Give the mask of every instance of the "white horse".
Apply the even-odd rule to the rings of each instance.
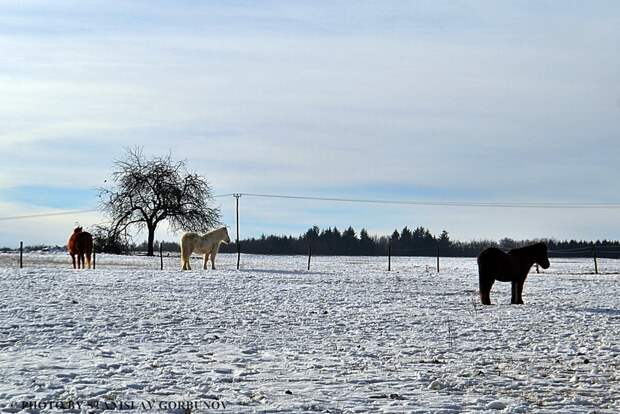
[[[190,261],[190,257],[193,252],[204,254],[203,269],[207,270],[207,263],[210,257],[212,269],[215,269],[215,259],[221,243],[230,243],[230,239],[227,228],[224,227],[202,235],[192,232],[184,233],[181,238],[181,256],[182,270],[191,270]]]

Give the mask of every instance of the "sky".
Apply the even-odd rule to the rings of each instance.
[[[616,1],[217,1],[0,1],[0,217],[96,208],[98,191],[127,147],[142,146],[148,156],[171,154],[208,179],[216,195],[237,192],[400,200],[497,202],[620,202],[620,3]],[[514,238],[620,239],[620,209],[548,210],[397,206],[275,200],[244,197],[241,201],[241,235],[300,234],[313,225],[366,228],[373,234],[388,234],[396,228],[424,226],[437,235],[445,228],[455,240]],[[65,216],[0,221],[0,247],[27,243],[64,244],[76,221],[88,228],[105,220],[99,211]],[[223,222],[234,229],[234,198],[228,197],[214,201],[222,208]],[[155,238],[173,240],[179,235],[162,226]]]

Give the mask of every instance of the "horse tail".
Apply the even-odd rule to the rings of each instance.
[[[189,266],[188,265],[189,257],[191,254],[191,249],[189,245],[188,245],[190,242],[189,238],[188,233],[184,233],[186,234],[183,234],[180,241],[181,259],[182,270],[188,270]]]
[[[185,234],[181,237],[180,244],[181,256],[184,257],[187,250],[187,243],[188,241],[186,236]]]
[[[492,251],[486,250],[479,255],[477,259],[479,279],[479,291],[481,303],[485,305],[491,305],[490,296],[490,291],[494,283],[494,277],[493,273],[492,266],[489,262]]]
[[[88,268],[91,269],[91,261],[93,249],[93,238],[91,234],[87,232],[84,232],[84,251]]]
[[[484,305],[491,305],[490,298],[490,292],[494,281],[485,270],[482,266],[479,266],[479,292],[481,303]]]
[[[91,269],[91,263],[92,253],[92,249],[86,251],[86,261],[88,269]]]

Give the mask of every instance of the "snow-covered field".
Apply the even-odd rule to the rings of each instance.
[[[153,402],[175,408],[171,401],[221,402],[220,412],[549,412],[620,412],[620,261],[600,261],[604,275],[592,275],[591,259],[552,260],[549,271],[530,275],[524,289],[524,305],[510,305],[510,284],[496,283],[492,292],[493,307],[479,306],[475,259],[442,259],[440,275],[434,271],[434,258],[393,258],[393,272],[386,272],[386,258],[313,257],[312,271],[306,272],[306,257],[242,256],[242,271],[235,270],[235,255],[220,255],[217,271],[203,271],[197,258],[192,272],[180,272],[177,258],[166,258],[165,271],[159,271],[159,258],[98,256],[96,270],[77,271],[70,269],[67,255],[26,254],[24,270],[16,268],[16,255],[0,255],[0,412],[18,412],[23,401],[101,402]]]

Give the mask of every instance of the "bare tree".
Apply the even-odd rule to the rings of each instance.
[[[148,255],[153,256],[154,235],[158,224],[166,219],[173,230],[206,231],[220,224],[220,210],[210,206],[213,199],[212,190],[206,179],[194,173],[188,172],[184,161],[173,161],[170,156],[146,159],[141,148],[128,149],[125,158],[115,162],[115,169],[112,174],[113,188],[99,188],[102,208],[109,216],[113,233],[117,234],[131,227],[142,229],[146,227],[148,234]]]

